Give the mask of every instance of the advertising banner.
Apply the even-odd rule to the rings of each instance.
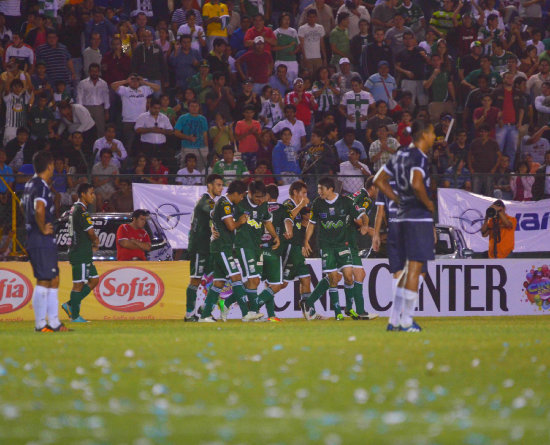
[[[469,247],[477,252],[488,251],[488,239],[481,236],[481,229],[487,208],[497,199],[475,194],[463,190],[438,188],[438,203],[439,223],[459,227],[462,231]],[[503,201],[506,206],[506,213],[516,218],[517,222],[514,252],[536,252],[549,249],[550,243],[550,232],[549,228],[550,208],[550,199],[531,202]]]
[[[192,215],[195,205],[199,199],[207,190],[206,186],[163,185],[134,183],[132,185],[134,208],[139,208],[146,209],[157,215],[159,223],[164,230],[172,248],[177,249],[186,249],[188,245],[188,235],[191,224]],[[279,186],[279,202],[282,202],[288,198],[288,192],[289,186]]]
[[[425,283],[421,286],[417,316],[491,316],[514,315],[550,315],[550,260],[537,260],[509,259],[505,260],[441,260],[430,263]],[[82,316],[91,320],[184,319],[186,289],[189,279],[189,262],[95,262],[100,276],[99,286],[82,302]],[[29,263],[2,263],[0,267],[0,321],[12,321],[33,320],[32,295],[35,280]],[[391,278],[386,260],[363,260],[366,276],[364,284],[364,292],[366,309],[387,317],[391,306]],[[275,299],[277,315],[282,318],[302,318],[299,308],[299,285],[296,281],[277,294]],[[61,281],[59,296],[60,304],[69,299],[71,284],[71,267],[63,261],[60,265]],[[321,263],[319,259],[308,260],[313,286],[321,279]],[[315,306],[322,315],[333,316],[326,294]],[[230,312],[230,318],[241,317],[238,306],[234,305]],[[198,305],[204,301],[206,290],[202,285],[199,289]],[[345,301],[343,287],[340,285],[340,303],[343,307]],[[219,314],[217,308],[213,313],[216,318]],[[221,296],[228,296],[230,292],[224,292]],[[61,310],[62,319],[67,318]]]

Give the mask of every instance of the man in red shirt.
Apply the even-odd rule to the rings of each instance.
[[[161,160],[160,160],[159,156],[155,155],[151,157],[151,164],[148,170],[148,173],[155,176],[148,177],[146,178],[150,183],[155,184],[161,184],[165,185],[168,184],[168,179],[167,175],[169,174],[169,169],[163,165]]]
[[[139,260],[146,261],[145,252],[151,251],[151,242],[148,234],[144,228],[147,222],[149,211],[142,209],[138,209],[133,212],[132,217],[132,222],[128,224],[122,224],[117,231],[116,239],[117,253],[117,260],[122,261]]]
[[[267,50],[264,38],[259,36],[254,39],[254,44],[253,49],[248,51],[236,60],[235,65],[242,79],[244,80],[248,77],[252,78],[253,86],[253,91],[257,94],[261,94],[262,89],[268,82],[273,70],[273,59],[270,51]],[[242,64],[246,65],[247,76],[243,71]]]
[[[294,85],[294,90],[288,93],[285,97],[285,104],[293,104],[296,108],[296,118],[304,123],[304,124],[308,138],[311,133],[311,123],[313,112],[318,109],[318,105],[314,97],[311,93],[304,91],[304,82],[302,78],[296,78],[293,83]]]
[[[269,28],[265,26],[265,20],[263,14],[256,14],[253,19],[253,26],[249,28],[246,32],[244,36],[244,44],[245,48],[251,49],[254,45],[256,37],[260,36],[264,39],[265,43],[265,51],[271,54],[272,46],[277,46],[277,40],[273,31]]]
[[[496,129],[496,140],[503,154],[508,156],[514,166],[515,160],[518,137],[518,129],[522,126],[525,113],[525,101],[524,97],[519,90],[514,89],[514,75],[509,72],[505,72],[502,76],[502,85],[496,88],[493,93],[493,100],[494,106],[502,110],[501,118],[498,126]]]

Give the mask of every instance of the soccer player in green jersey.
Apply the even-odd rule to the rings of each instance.
[[[99,239],[94,230],[93,223],[87,210],[89,205],[94,204],[96,199],[93,186],[87,183],[78,185],[77,192],[78,200],[70,209],[68,229],[71,242],[69,250],[69,260],[72,267],[73,286],[70,296],[70,300],[61,306],[73,322],[88,322],[80,314],[81,301],[96,287],[99,281],[99,275],[92,260],[93,252],[99,248]]]
[[[357,238],[357,225],[351,220],[348,226],[348,240],[353,262],[353,274],[354,282],[352,286],[352,293],[346,293],[346,303],[345,314],[351,317],[355,320],[370,320],[378,317],[378,314],[366,312],[364,308],[363,288],[363,284],[366,274],[359,253]],[[369,223],[374,220],[375,207],[374,203],[377,193],[377,188],[373,185],[374,176],[370,176],[365,181],[364,187],[353,195],[352,198],[356,210],[360,212],[363,226],[367,226],[367,234],[372,237],[374,233],[374,229],[369,227]],[[353,310],[353,301],[357,310]]]
[[[275,315],[274,295],[289,284],[283,281],[283,260],[282,256],[286,250],[288,241],[291,237],[292,223],[288,219],[288,211],[285,206],[277,202],[279,195],[279,191],[278,186],[274,184],[266,185],[266,193],[268,210],[272,216],[272,223],[281,244],[275,249],[273,237],[269,234],[265,234],[262,240],[262,245],[263,251],[262,256],[263,262],[262,277],[266,282],[266,287],[258,297],[258,308],[265,304],[268,314],[268,321],[273,322],[278,322],[282,321]]]
[[[327,276],[320,281],[306,301],[301,301],[300,305],[304,316],[307,320],[322,319],[319,315],[315,313],[314,304],[328,289],[332,308],[335,312],[337,321],[344,320],[338,300],[338,293],[339,269],[344,278],[346,296],[353,298],[353,261],[349,245],[347,225],[352,221],[356,222],[360,227],[361,234],[366,234],[368,229],[351,199],[335,193],[335,185],[333,179],[326,177],[319,179],[318,186],[319,197],[314,200],[311,210],[310,223],[306,230],[303,248],[303,256],[309,256],[312,252],[309,242],[317,225],[320,229],[319,238],[323,272]]]
[[[188,248],[190,261],[190,281],[187,288],[186,315],[184,319],[185,322],[193,322],[198,321],[199,317],[194,314],[197,295],[197,290],[203,276],[211,274],[212,270],[209,260],[210,252],[210,238],[211,234],[210,223],[211,218],[209,213],[213,210],[215,203],[215,198],[221,195],[223,188],[223,177],[217,174],[210,174],[207,178],[207,192],[203,194],[195,206],[193,213],[189,238]]]
[[[248,221],[238,228],[235,237],[235,245],[236,255],[239,260],[248,296],[250,310],[255,313],[258,311],[258,299],[257,290],[260,283],[262,270],[261,255],[262,257],[261,242],[264,232],[264,228],[271,236],[273,240],[273,250],[279,249],[280,241],[278,236],[272,223],[273,218],[268,209],[267,203],[265,199],[266,193],[265,184],[261,181],[252,181],[248,187],[248,194],[236,207],[236,216],[238,219],[242,215],[248,215]]]
[[[299,279],[300,283],[300,292],[301,300],[307,299],[311,293],[311,278],[308,266],[306,265],[302,250],[306,228],[308,224],[310,211],[308,207],[309,201],[307,194],[307,186],[304,181],[299,180],[292,183],[289,189],[290,198],[285,200],[283,204],[287,210],[287,224],[291,225],[286,227],[290,237],[283,256],[283,262],[284,270],[283,274],[285,283]]]
[[[211,315],[213,309],[218,299],[226,280],[231,280],[233,294],[226,300],[227,308],[235,301],[239,304],[243,317],[242,321],[252,321],[262,317],[255,313],[248,311],[247,296],[236,261],[233,256],[233,247],[235,239],[235,231],[248,222],[248,215],[243,214],[235,221],[235,208],[243,199],[247,191],[246,184],[241,181],[237,180],[230,183],[226,191],[226,195],[222,195],[215,205],[211,213],[212,229],[216,235],[211,237],[210,250],[210,255],[213,272],[213,282],[207,294],[204,309],[198,322],[215,322]],[[224,319],[224,313],[221,318]]]

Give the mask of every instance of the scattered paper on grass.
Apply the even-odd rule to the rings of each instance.
[[[135,354],[133,350],[131,349],[127,349],[124,354],[125,357],[130,358],[134,357]]]

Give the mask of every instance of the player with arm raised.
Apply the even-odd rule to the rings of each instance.
[[[323,273],[327,276],[320,281],[306,301],[299,302],[304,316],[308,320],[321,318],[315,313],[314,304],[330,287],[329,294],[332,306],[336,315],[336,320],[344,320],[338,300],[338,292],[337,288],[340,270],[344,278],[346,296],[353,298],[353,262],[349,244],[347,226],[351,220],[356,221],[361,227],[361,233],[366,234],[368,229],[351,199],[335,193],[335,185],[333,179],[326,177],[319,179],[318,186],[319,197],[313,202],[309,224],[306,230],[303,249],[304,256],[309,256],[312,252],[309,242],[315,230],[315,226],[319,227],[319,239],[321,251]]]
[[[273,322],[280,322],[281,320],[276,316],[275,311],[274,297],[277,292],[286,287],[288,283],[283,282],[283,260],[282,256],[286,250],[291,235],[286,229],[286,222],[288,215],[288,210],[284,205],[277,202],[279,195],[279,191],[278,186],[274,184],[266,185],[266,191],[268,211],[272,216],[272,223],[280,242],[279,246],[275,247],[273,236],[266,232],[262,239],[263,257],[262,279],[266,281],[266,288],[258,295],[258,308],[265,304],[268,315],[268,321]]]
[[[221,195],[223,188],[223,177],[216,174],[210,174],[207,178],[207,191],[201,197],[194,208],[189,236],[188,248],[190,261],[190,281],[186,293],[186,314],[184,320],[186,322],[196,322],[200,318],[194,314],[197,295],[197,290],[203,276],[213,273],[210,261],[210,241],[211,231],[210,226],[211,216],[210,214],[214,207],[215,203],[215,199]]]
[[[357,238],[357,232],[358,224],[354,221],[350,221],[348,228],[348,240],[352,257],[353,265],[353,274],[354,282],[352,285],[352,293],[346,293],[346,303],[345,314],[356,320],[371,320],[377,318],[379,314],[366,312],[364,308],[363,284],[366,274],[359,253]],[[374,182],[374,175],[365,179],[364,187],[353,195],[352,199],[355,207],[361,213],[362,226],[367,226],[367,234],[372,237],[374,233],[374,229],[368,226],[374,215],[374,198],[377,192]],[[353,304],[354,300],[356,310],[353,310]]]
[[[290,236],[289,241],[283,254],[284,280],[287,283],[299,279],[300,283],[300,294],[301,300],[305,300],[310,296],[311,290],[311,278],[308,266],[306,265],[302,250],[306,228],[308,224],[310,211],[308,207],[309,201],[307,194],[307,186],[303,181],[299,180],[292,183],[289,189],[290,198],[285,200],[283,204],[287,211],[287,217],[285,220],[286,233]]]
[[[53,197],[47,182],[51,181],[54,171],[54,159],[50,152],[44,151],[35,152],[32,160],[35,172],[33,178],[26,183],[21,204],[23,213],[25,217],[25,226],[27,234],[26,248],[36,281],[32,299],[32,303],[35,315],[35,332],[64,332],[69,330],[59,321],[58,312],[58,298],[59,272],[57,260],[57,247],[55,243],[53,225],[55,217],[55,206]]]
[[[77,189],[78,201],[73,205],[69,213],[68,232],[70,238],[69,259],[72,269],[72,275],[73,285],[69,301],[63,304],[62,308],[73,322],[88,322],[80,314],[80,308],[82,300],[96,287],[99,281],[99,275],[92,260],[93,254],[99,247],[99,239],[95,232],[92,221],[88,212],[88,206],[95,204],[96,200],[93,185],[86,183],[81,183]]]
[[[247,191],[246,183],[237,180],[230,183],[225,194],[221,196],[214,206],[211,215],[213,229],[217,234],[211,238],[210,247],[210,255],[213,272],[213,282],[206,296],[205,307],[198,322],[215,322],[211,315],[213,309],[218,299],[226,280],[231,280],[233,294],[227,300],[236,301],[239,305],[243,316],[242,321],[250,321],[259,318],[257,314],[249,313],[246,293],[236,261],[233,256],[233,248],[236,230],[248,222],[248,216],[243,214],[235,221],[235,206],[242,201]]]
[[[240,218],[242,214],[247,216],[247,222],[238,228],[235,237],[235,249],[243,274],[243,278],[248,296],[250,313],[254,315],[258,312],[258,300],[257,289],[259,285],[262,272],[261,259],[262,254],[261,245],[264,228],[273,237],[273,248],[277,249],[281,243],[272,223],[272,216],[269,211],[265,198],[266,194],[265,184],[260,181],[252,181],[248,186],[248,192],[246,196],[236,207],[236,218]],[[226,301],[228,309],[232,302]]]
[[[407,332],[419,332],[422,328],[412,319],[418,296],[419,278],[427,261],[434,260],[434,230],[433,221],[434,203],[428,198],[429,176],[428,154],[435,139],[434,129],[432,125],[423,121],[417,120],[412,125],[412,132],[413,143],[406,149],[400,151],[376,174],[375,183],[386,196],[399,205],[392,229],[395,229],[395,238],[399,259],[404,265],[404,272],[399,279],[394,299],[394,312],[403,307],[399,323],[399,330]],[[395,330],[397,325],[396,320],[392,320],[391,330]],[[395,192],[389,183],[392,178],[395,182]]]

